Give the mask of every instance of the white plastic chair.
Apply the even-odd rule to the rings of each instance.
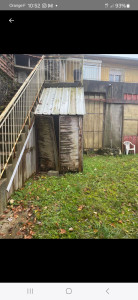
[[[129,151],[134,151],[134,155],[135,153],[135,145],[133,144],[129,141],[126,141],[122,144],[124,144],[126,148],[125,149],[126,155],[128,155]],[[133,147],[130,147],[131,144]]]

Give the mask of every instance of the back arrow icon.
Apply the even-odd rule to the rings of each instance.
[[[108,293],[109,289],[109,287],[106,291],[109,295],[109,291]]]
[[[10,24],[11,23],[14,21],[11,17],[9,20]]]

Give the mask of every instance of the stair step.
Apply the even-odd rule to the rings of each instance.
[[[10,153],[8,152],[7,151],[7,156],[6,156],[5,152],[3,156],[3,152],[0,152],[0,153],[2,164],[3,166],[3,160],[4,158],[4,163],[6,163],[6,161]],[[9,163],[12,163],[13,159],[13,154],[12,154],[9,160]],[[15,154],[16,156],[16,151]],[[2,166],[2,168],[3,168],[3,167]]]
[[[4,183],[8,180],[5,178],[1,178],[0,181],[0,189],[3,184]]]
[[[10,127],[12,127],[13,128],[13,126],[8,125],[10,126],[6,125],[6,130],[8,133],[8,127],[9,129],[10,130],[9,126]],[[19,126],[20,125],[14,125],[14,128],[17,128],[18,130]],[[3,125],[3,132],[5,132],[5,125]],[[2,131],[1,128],[0,130]],[[2,132],[1,131],[1,133],[2,133]]]
[[[3,138],[4,142],[7,142],[5,141],[10,142],[12,138],[13,141],[13,134],[17,134],[15,133],[9,133],[11,132],[8,133],[4,134],[6,133],[3,134]],[[0,142],[2,142],[2,133],[0,133]],[[18,141],[19,141],[23,138],[22,137],[21,135],[23,134],[21,134]],[[5,137],[6,135],[6,139]]]
[[[4,142],[4,146],[2,142],[0,142],[0,151],[3,151],[4,150],[5,153],[6,150],[6,146],[8,151],[8,147],[12,145],[11,144],[10,142]],[[20,140],[15,146],[15,150],[16,152],[17,148],[21,143]],[[13,148],[13,143],[12,146]],[[3,148],[4,148],[4,149],[3,149]]]
[[[2,178],[7,178],[8,173],[8,169],[11,170],[12,170],[12,164],[8,164],[6,169],[5,169],[3,173]]]

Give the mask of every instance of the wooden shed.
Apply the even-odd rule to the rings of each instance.
[[[67,172],[69,171],[74,172],[83,170],[83,116],[85,113],[84,88],[80,87],[76,88],[68,87],[70,88],[45,88],[42,93],[39,104],[38,104],[35,112],[36,120],[37,149],[38,167],[39,171],[57,170],[61,173]]]

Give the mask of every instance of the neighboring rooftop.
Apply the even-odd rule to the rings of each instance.
[[[111,62],[116,63],[127,64],[138,65],[138,54],[84,54],[84,59],[102,60],[104,62]]]

